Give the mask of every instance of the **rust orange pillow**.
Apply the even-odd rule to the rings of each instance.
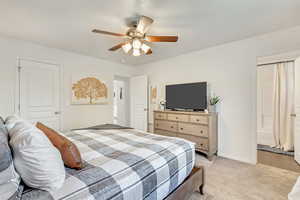
[[[78,149],[74,143],[73,143],[65,137],[58,133],[54,130],[39,122],[35,126],[42,131],[49,139],[52,143],[60,152],[64,163],[67,167],[77,169],[81,169],[83,168],[83,164],[80,153]]]

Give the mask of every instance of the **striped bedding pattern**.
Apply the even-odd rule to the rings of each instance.
[[[58,191],[52,194],[39,190],[26,188],[22,196],[22,200],[52,200],[56,199],[81,200],[85,199],[90,200],[104,200],[108,199],[119,200],[139,200],[143,199],[156,200],[164,199],[167,195],[177,188],[190,173],[194,165],[195,159],[195,150],[194,144],[183,139],[160,136],[131,129],[118,130],[79,130],[65,133],[65,136],[75,143],[81,152],[82,157],[85,162],[85,167],[81,170],[77,170],[66,168],[67,176],[63,187]]]

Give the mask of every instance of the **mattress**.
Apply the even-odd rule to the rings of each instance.
[[[115,130],[77,130],[63,134],[76,144],[80,151],[85,164],[84,168],[80,170],[66,168],[66,172],[67,176],[63,187],[54,193],[50,193],[36,189],[26,188],[23,193],[22,200],[46,200],[59,199],[78,200],[89,199],[104,200],[108,199],[117,200],[139,200],[144,199],[155,200],[159,200],[163,199],[181,184],[184,180],[191,172],[195,162],[195,149],[194,144],[183,139],[161,136],[131,129]]]

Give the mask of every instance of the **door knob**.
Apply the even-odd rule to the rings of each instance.
[[[292,116],[290,117],[296,117],[298,116],[294,113],[290,115]]]
[[[58,115],[62,113],[59,111],[54,112],[55,115]]]

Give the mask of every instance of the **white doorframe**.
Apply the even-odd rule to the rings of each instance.
[[[257,57],[256,64],[256,72],[255,76],[256,84],[255,89],[256,91],[254,99],[255,99],[255,131],[254,138],[255,138],[253,146],[255,148],[253,152],[255,152],[255,154],[253,156],[255,163],[257,163],[257,131],[258,127],[257,120],[257,94],[256,96],[257,92],[257,65],[270,63],[283,61],[290,60],[295,60],[300,57],[300,50],[296,50],[298,51],[293,51],[280,54],[278,54],[267,56],[262,56],[264,57],[259,56]]]
[[[125,121],[124,126],[130,126],[130,94],[130,79],[129,77],[125,77],[116,75],[114,76],[113,85],[113,89],[115,89],[115,86],[114,81],[122,81],[124,84],[124,91],[123,96],[125,103],[124,101],[125,109],[124,108],[125,116]],[[113,107],[113,112],[115,112],[114,108]],[[113,106],[115,106],[114,103],[113,101]]]
[[[45,61],[37,60],[35,59],[18,57],[16,63],[16,70],[15,93],[15,98],[14,113],[20,115],[20,74],[21,60],[34,62],[39,63],[52,65],[56,65],[58,67],[59,71],[59,90],[60,95],[59,102],[60,111],[61,113],[59,117],[60,125],[60,131],[63,130],[63,118],[62,116],[64,112],[62,102],[63,102],[64,88],[62,87],[63,79],[63,70],[61,65],[56,63]]]
[[[300,130],[300,101],[300,91],[299,84],[296,83],[299,82],[300,78],[300,55],[295,61],[295,109],[294,123],[294,129],[295,135],[294,139],[295,145],[294,143],[295,155],[295,159],[300,165],[300,134],[299,136]]]

